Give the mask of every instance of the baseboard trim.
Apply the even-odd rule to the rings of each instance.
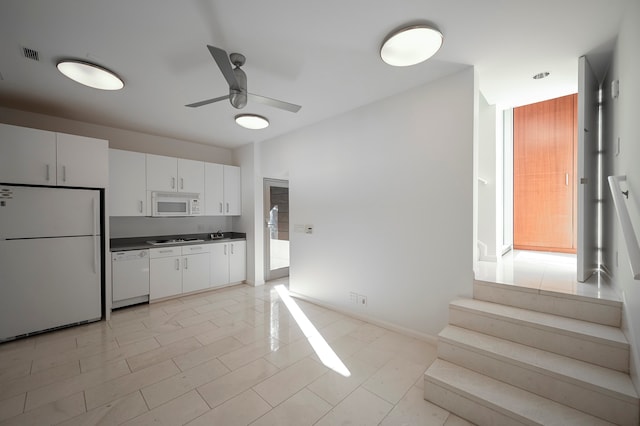
[[[365,321],[374,325],[418,339],[437,346],[437,337],[395,324],[366,315],[359,314],[318,300],[301,294],[289,291],[291,296],[337,312],[359,320]]]

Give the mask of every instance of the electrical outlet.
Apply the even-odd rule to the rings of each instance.
[[[313,232],[313,225],[309,224],[305,225],[305,233],[308,234],[312,234]]]
[[[358,304],[361,306],[367,306],[367,297],[363,295],[359,295],[357,296],[358,300]]]

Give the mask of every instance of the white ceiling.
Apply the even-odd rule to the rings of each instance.
[[[231,148],[280,135],[445,76],[471,65],[477,66],[481,91],[490,103],[500,107],[515,106],[577,92],[577,57],[591,53],[598,72],[603,73],[607,64],[600,52],[610,49],[625,9],[630,0],[325,0],[321,1],[287,0],[3,0],[0,9],[0,105],[105,125]],[[250,102],[242,111],[266,115],[272,123],[266,130],[248,130],[237,127],[232,118],[239,112],[225,101],[193,109],[183,105],[229,93],[227,84],[205,46],[209,44],[247,56],[248,91],[302,105],[297,114]],[[380,44],[389,31],[405,24],[426,21],[435,24],[445,36],[443,47],[431,60],[413,67],[395,68],[382,63],[378,54]],[[125,80],[125,90],[109,93],[81,86],[58,73],[54,64],[63,57],[89,60],[113,70]],[[40,62],[22,57],[23,46],[39,51]],[[534,81],[531,76],[544,70],[552,73],[547,79]]]

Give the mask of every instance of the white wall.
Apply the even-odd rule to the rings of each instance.
[[[502,112],[503,135],[502,140],[503,140],[502,171],[503,183],[502,192],[503,196],[502,201],[502,221],[503,235],[501,241],[502,252],[504,252],[513,246],[513,152],[513,109],[507,109]]]
[[[478,160],[478,230],[479,260],[496,262],[497,258],[497,209],[496,211],[497,201],[496,147],[496,105],[489,105],[484,96],[480,92],[479,101],[479,131]]]
[[[247,283],[257,286],[264,284],[264,276],[263,243],[262,234],[263,226],[261,210],[263,205],[259,202],[262,196],[262,186],[259,159],[260,145],[254,143],[245,145],[235,150],[233,154],[234,161],[241,166],[242,200],[242,215],[234,219],[233,230],[247,233]]]
[[[614,53],[614,60],[603,85],[605,105],[605,150],[609,153],[610,159],[607,173],[627,176],[626,186],[630,190],[629,198],[626,202],[637,237],[640,238],[640,123],[638,116],[640,105],[640,52],[637,45],[640,38],[640,2],[632,1],[623,21]],[[631,374],[637,389],[640,389],[640,281],[633,280],[628,260],[628,256],[619,224],[612,210],[611,195],[607,184],[604,194],[606,207],[604,229],[604,255],[605,266],[612,275],[616,289],[621,293],[624,303],[623,329],[632,345]],[[612,80],[620,80],[620,93],[618,99],[612,101],[610,88]],[[616,156],[618,137],[620,140],[620,153]],[[616,251],[619,259],[616,264]]]
[[[416,89],[361,108],[299,131],[262,143],[256,153],[260,159],[255,183],[266,177],[289,179],[290,190],[290,220],[292,228],[297,224],[313,224],[313,235],[291,232],[290,289],[295,293],[320,302],[427,336],[434,336],[446,325],[448,302],[459,295],[472,295],[473,128],[475,77],[474,69],[469,69]],[[262,258],[262,220],[253,222],[261,230],[254,233],[255,260]],[[349,302],[350,291],[367,296],[368,306],[363,308]],[[256,216],[262,211],[262,190],[255,189]],[[237,150],[243,167],[251,161],[250,155]]]
[[[225,217],[204,216],[200,217],[186,217],[164,218],[138,217],[110,217],[110,238],[124,238],[150,236],[195,234],[200,233],[210,233],[220,231],[231,231],[233,226],[232,217]]]

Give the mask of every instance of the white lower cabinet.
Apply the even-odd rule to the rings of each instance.
[[[209,288],[209,282],[210,258],[208,245],[190,246],[150,249],[150,301],[190,292]]]
[[[210,275],[211,283],[211,287],[218,287],[233,283],[244,281],[246,278],[246,241],[236,241],[232,242],[212,244],[211,253],[211,271]]]
[[[182,255],[183,253],[182,264],[183,268],[182,273],[182,292],[185,293],[201,290],[209,288],[210,261],[209,246],[205,245],[199,246],[186,246],[182,247]]]
[[[229,267],[229,283],[235,283],[246,280],[246,241],[238,241],[236,242],[229,243],[230,248]]]

